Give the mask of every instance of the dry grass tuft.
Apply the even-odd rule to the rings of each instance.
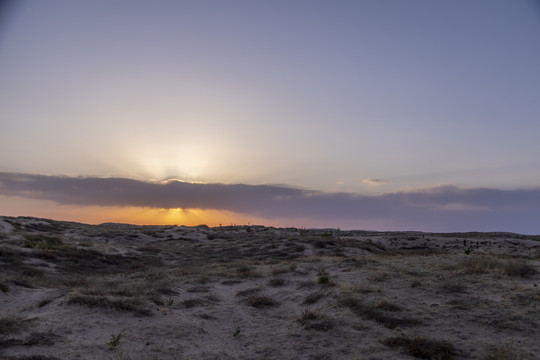
[[[492,256],[488,255],[476,255],[468,258],[460,263],[458,266],[464,269],[465,272],[469,274],[482,274],[491,272],[495,271],[501,267],[501,261]]]
[[[27,235],[22,247],[48,250],[52,250],[60,248],[63,244],[62,239],[58,236],[42,234],[35,235]]]
[[[315,292],[310,294],[304,299],[303,304],[309,305],[318,302],[323,296],[324,298],[324,293],[320,292]]]
[[[518,276],[524,278],[528,278],[534,276],[538,272],[533,264],[529,263],[526,259],[513,259],[505,262],[504,265],[504,273],[509,276]]]
[[[403,310],[403,307],[400,306],[389,302],[384,300],[377,305],[377,308],[387,311],[392,312],[398,312]]]
[[[67,304],[74,304],[86,306],[93,308],[93,307],[104,308],[108,308],[120,311],[124,311],[133,312],[138,315],[143,316],[149,316],[153,314],[149,309],[145,308],[140,300],[131,298],[117,297],[94,295],[86,295],[75,293],[70,296]]]
[[[489,255],[475,255],[461,262],[458,266],[464,269],[466,273],[473,274],[481,274],[493,272],[498,272],[510,276],[517,276],[525,278],[532,277],[538,272],[533,264],[529,263],[526,259],[511,259],[501,260]]]
[[[417,337],[415,338],[397,337],[392,338],[388,338],[382,341],[383,344],[393,348],[401,348],[410,355],[422,359],[453,360],[456,353],[455,347],[450,343],[446,341]]]
[[[332,319],[325,315],[321,314],[319,310],[313,310],[305,309],[301,314],[297,321],[307,330],[328,331],[332,329],[336,326],[336,322]]]
[[[277,306],[279,305],[279,303],[273,299],[270,298],[266,296],[260,295],[251,295],[246,299],[246,303],[252,307],[261,308]]]

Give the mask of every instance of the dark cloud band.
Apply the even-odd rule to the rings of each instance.
[[[505,190],[484,188],[462,189],[452,186],[437,187],[418,191],[390,193],[376,196],[365,196],[348,193],[328,193],[271,185],[221,184],[202,184],[177,181],[157,182],[147,182],[123,178],[74,177],[35,175],[15,173],[0,173],[0,194],[55,201],[61,204],[115,206],[131,206],[161,208],[191,208],[224,210],[251,214],[268,218],[300,217],[318,219],[367,220],[371,219],[397,221],[424,229],[437,229],[441,231],[468,230],[499,230],[534,233],[540,233],[540,188],[517,190]]]

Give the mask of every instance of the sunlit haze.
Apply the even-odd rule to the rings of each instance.
[[[143,224],[245,224],[387,230],[464,231],[508,231],[540,234],[540,59],[540,5],[534,1],[481,0],[433,1],[416,0],[328,1],[105,1],[33,0],[2,2],[0,21],[0,215],[25,215],[93,223],[120,222]]]

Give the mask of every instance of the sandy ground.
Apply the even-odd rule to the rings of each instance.
[[[417,359],[540,359],[540,237],[503,233],[468,233],[440,234],[409,232],[377,232],[265,228],[258,226],[216,227],[138,226],[118,224],[90,225],[31,218],[0,217],[0,359]]]

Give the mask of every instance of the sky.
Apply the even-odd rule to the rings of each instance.
[[[379,230],[464,231],[506,231],[540,234],[540,2],[531,0],[470,0],[260,1],[237,0],[223,1],[25,0],[0,3],[0,215],[43,217],[92,223],[123,222],[142,224],[237,224]]]

